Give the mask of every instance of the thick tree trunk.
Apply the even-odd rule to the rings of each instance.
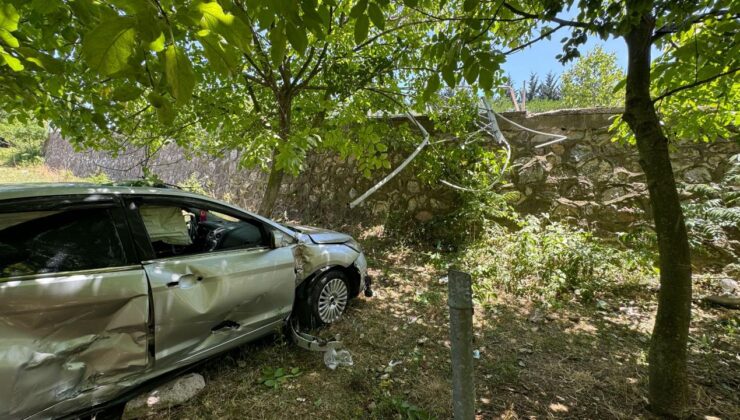
[[[650,95],[650,59],[651,38],[654,27],[654,19],[649,16],[644,16],[625,37],[629,56],[626,89],[626,100],[624,118],[635,135],[640,159],[640,164],[646,175],[649,194],[658,240],[660,277],[660,287],[657,313],[649,353],[649,398],[652,411],[660,415],[671,417],[681,417],[686,409],[688,394],[687,363],[687,344],[691,312],[691,296],[692,292],[690,251],[686,229],[669,155],[667,139],[663,132]]]
[[[259,207],[258,213],[266,217],[271,217],[275,207],[284,175],[284,171],[277,168],[277,148],[273,152],[270,172],[265,192]],[[280,141],[285,142],[289,141],[291,129],[291,118],[292,98],[288,90],[283,90],[278,93],[279,118],[279,133]]]

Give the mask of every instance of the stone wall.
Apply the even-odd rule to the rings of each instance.
[[[569,140],[536,150],[534,146],[547,140],[544,136],[523,132],[504,122],[501,128],[514,147],[512,179],[515,187],[524,195],[518,204],[520,210],[531,213],[547,212],[561,219],[565,218],[594,228],[620,232],[633,224],[648,220],[650,215],[647,188],[635,146],[612,142],[608,129],[620,109],[604,109],[600,110],[570,110],[549,112],[527,117],[520,115],[511,118],[523,125],[536,130],[567,135]],[[740,152],[737,141],[721,140],[711,144],[688,142],[680,142],[671,146],[671,157],[677,181],[685,183],[701,183],[718,182],[726,171],[729,157]]]
[[[647,219],[649,214],[646,188],[634,146],[613,143],[607,129],[619,109],[592,109],[587,110],[566,110],[530,115],[522,113],[505,113],[506,117],[524,126],[540,131],[568,135],[568,141],[538,149],[533,147],[548,140],[546,136],[525,132],[504,121],[499,124],[513,148],[511,180],[521,197],[516,206],[525,213],[547,213],[609,231],[623,230],[630,225]],[[346,204],[384,176],[387,171],[375,172],[372,181],[361,177],[353,159],[342,159],[329,154],[316,154],[308,158],[305,171],[298,177],[286,177],[281,189],[281,198],[272,216],[330,225],[359,220],[369,223],[383,223],[392,213],[423,222],[453,211],[460,199],[455,191],[440,185],[429,185],[417,178],[413,165],[386,184],[357,209],[350,210]],[[267,177],[262,171],[239,168],[240,156],[236,151],[218,160],[189,155],[173,145],[162,149],[148,165],[166,182],[178,184],[193,176],[203,184],[208,193],[252,210],[257,208]],[[131,150],[115,158],[100,152],[74,153],[70,144],[54,134],[46,145],[46,163],[54,168],[67,169],[79,176],[88,176],[102,171],[114,179],[130,179],[142,177],[140,162],[145,158],[142,150]],[[740,152],[737,142],[721,141],[711,144],[681,142],[671,151],[678,180],[688,182],[707,182],[720,180],[729,156]],[[412,150],[397,147],[389,138],[394,164],[400,163]],[[431,123],[421,117],[421,122],[431,129]],[[405,120],[399,119],[394,123],[403,124]]]

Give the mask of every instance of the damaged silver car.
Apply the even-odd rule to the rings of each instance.
[[[369,294],[366,260],[358,243],[346,234],[309,228],[291,228],[216,200],[174,189],[142,187],[108,187],[85,184],[37,184],[0,187],[0,418],[45,418],[63,416],[95,408],[158,376],[180,369],[213,355],[275,331],[291,318],[305,328],[334,322],[342,316],[350,299],[364,291]]]

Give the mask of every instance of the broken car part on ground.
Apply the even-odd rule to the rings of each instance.
[[[367,263],[360,247],[349,235],[312,228],[291,228],[219,201],[174,189],[141,187],[106,187],[90,184],[39,184],[0,187],[0,331],[4,339],[0,343],[0,417],[49,418],[92,409],[151,379],[275,331],[291,316],[301,329],[335,321],[342,315],[349,300],[368,288]]]

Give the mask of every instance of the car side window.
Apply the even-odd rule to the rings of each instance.
[[[238,217],[211,209],[198,207],[152,204],[144,203],[139,206],[139,212],[157,258],[192,255],[226,250],[254,248],[268,246],[268,240],[259,222]]]
[[[108,209],[95,208],[57,211],[40,211],[9,213],[0,213],[0,277],[7,277],[84,270],[127,265],[124,249],[111,213]]]

